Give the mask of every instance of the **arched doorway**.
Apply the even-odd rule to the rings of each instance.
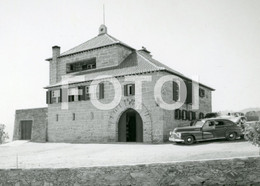
[[[124,112],[123,113],[120,118],[118,124],[118,141],[121,142],[143,142],[143,122],[138,112],[137,112],[133,109],[129,109]]]

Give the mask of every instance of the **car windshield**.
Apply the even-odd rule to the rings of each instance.
[[[201,121],[197,121],[194,126],[198,127],[202,127],[204,125],[205,121],[199,120]]]

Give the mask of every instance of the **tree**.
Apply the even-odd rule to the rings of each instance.
[[[5,125],[4,124],[0,124],[0,144],[4,144],[2,143],[6,142],[7,139],[9,139],[8,133],[6,132],[5,131]]]
[[[258,147],[259,147],[259,156],[260,154],[260,121],[256,121],[256,122],[249,124],[245,127],[244,135],[246,140],[247,140],[253,144],[254,145]]]

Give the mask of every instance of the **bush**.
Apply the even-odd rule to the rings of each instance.
[[[0,144],[4,144],[2,143],[6,142],[7,139],[9,139],[8,133],[5,132],[5,125],[4,124],[0,124]]]
[[[259,156],[260,154],[260,121],[255,121],[257,122],[253,122],[247,123],[245,128],[244,135],[245,139],[252,143],[254,145],[258,147],[259,147]]]

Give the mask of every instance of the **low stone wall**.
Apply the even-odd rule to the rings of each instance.
[[[180,186],[189,185],[260,185],[260,179],[259,175],[260,171],[260,157],[255,158],[235,159],[202,161],[184,162],[158,164],[142,165],[124,166],[104,167],[78,168],[72,169],[40,169],[18,170],[0,170],[0,186],[15,185],[15,186],[28,185],[39,186],[62,185],[71,185],[75,186],[80,185],[182,185]]]

